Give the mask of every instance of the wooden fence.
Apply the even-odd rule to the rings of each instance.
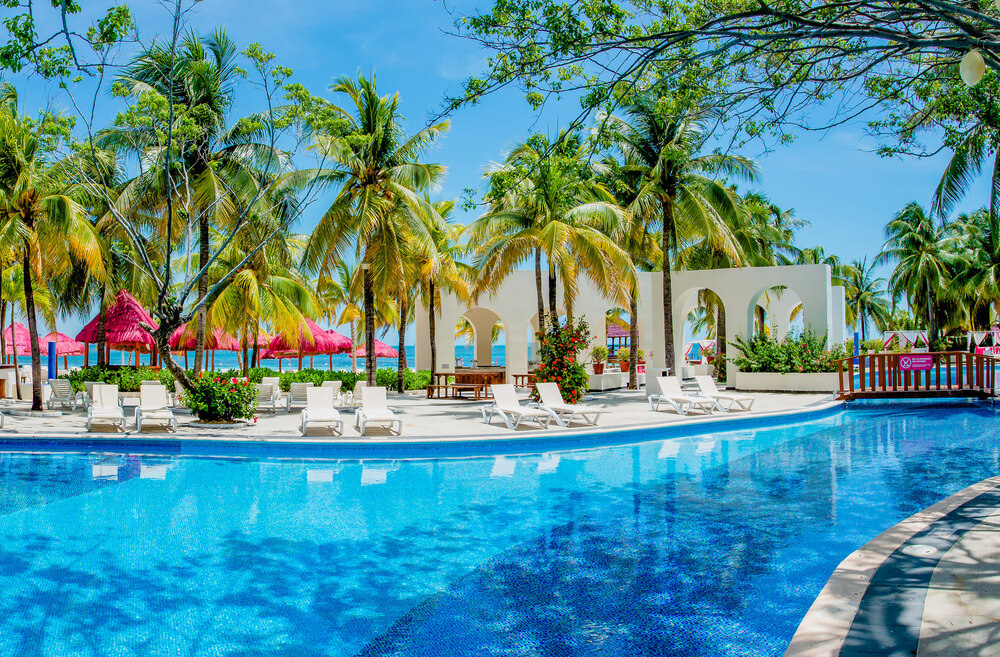
[[[847,400],[862,398],[960,396],[993,397],[996,391],[996,367],[1000,360],[987,355],[964,352],[933,352],[929,353],[889,353],[867,354],[838,360],[840,397]]]

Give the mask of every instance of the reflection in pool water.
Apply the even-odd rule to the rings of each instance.
[[[594,449],[515,456],[428,460],[244,460],[107,455],[2,453],[0,461],[0,655],[660,655],[780,655],[806,610],[833,569],[848,553],[895,522],[968,485],[999,472],[995,413],[987,406],[952,406],[853,410],[801,425]]]

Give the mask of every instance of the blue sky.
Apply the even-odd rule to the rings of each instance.
[[[317,94],[326,94],[330,82],[339,75],[376,70],[379,89],[384,93],[398,91],[410,130],[419,129],[449,91],[455,92],[464,78],[482,69],[487,55],[473,43],[445,34],[453,23],[447,8],[469,8],[477,2],[450,2],[446,8],[440,0],[388,0],[307,2],[303,0],[204,0],[189,17],[191,27],[203,32],[222,25],[241,45],[256,41],[277,54],[278,61],[295,69],[295,78]],[[819,245],[846,260],[875,256],[882,243],[882,228],[891,215],[912,199],[927,204],[946,160],[942,157],[922,160],[878,158],[859,124],[827,132],[803,134],[792,144],[762,156],[752,151],[764,176],[759,186],[778,206],[795,209],[798,217],[811,221],[811,226],[800,231],[801,246]],[[465,188],[479,186],[484,166],[503,157],[504,150],[535,131],[554,133],[568,122],[576,109],[571,101],[549,108],[539,117],[528,108],[518,90],[508,90],[452,115],[452,129],[429,157],[448,166],[449,173],[440,197],[457,199]],[[168,15],[160,3],[143,0],[132,3],[144,40],[169,29]],[[41,103],[53,93],[35,80],[19,82],[29,102]],[[966,204],[966,210],[983,205],[989,192],[982,180]],[[308,233],[322,207],[316,205],[297,228]],[[73,333],[80,323],[69,319],[64,327]]]

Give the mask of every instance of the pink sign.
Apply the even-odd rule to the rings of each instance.
[[[645,366],[644,364],[640,365],[637,365],[637,374],[644,374],[646,373]]]
[[[915,355],[911,354],[899,356],[899,365],[900,369],[905,371],[924,370],[932,370],[934,362],[932,355]]]

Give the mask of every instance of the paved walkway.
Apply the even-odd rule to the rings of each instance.
[[[427,400],[423,392],[400,395],[390,394],[389,403],[403,418],[403,438],[453,440],[462,438],[499,439],[537,434],[537,427],[523,425],[517,432],[507,429],[498,417],[489,426],[482,423],[481,409],[486,402],[442,400]],[[588,395],[585,403],[605,408],[600,420],[600,429],[611,429],[670,424],[694,419],[697,414],[681,416],[663,406],[659,412],[650,411],[644,391],[617,390]],[[203,438],[245,440],[277,440],[302,439],[299,429],[301,409],[294,409],[290,414],[282,410],[275,414],[266,411],[259,413],[257,423],[244,429],[213,430],[191,427],[192,416],[178,412],[179,427],[177,433],[169,435],[187,439]],[[72,437],[85,436],[86,410],[64,411],[60,417],[21,417],[8,414],[12,409],[27,409],[27,404],[20,403],[0,405],[0,410],[8,413],[0,436],[9,435],[51,437],[59,436]],[[807,394],[754,393],[756,399],[751,415],[764,414],[791,410],[814,405],[831,398],[828,394]],[[342,409],[345,425],[344,438],[340,439],[321,432],[307,436],[306,440],[357,440],[359,436],[353,427],[354,417],[352,409]],[[592,431],[592,427],[575,423],[566,429],[552,424],[549,434]],[[133,419],[126,408],[126,435],[135,435]],[[387,432],[372,428],[369,432],[373,438],[388,436]],[[167,433],[152,428],[148,433]],[[722,417],[728,414],[715,412],[714,417]],[[123,435],[110,430],[109,435]],[[730,415],[746,414],[733,411]]]
[[[785,657],[870,657],[876,655],[896,657],[1000,657],[1000,476],[975,485],[919,513],[881,534],[845,560],[831,577],[800,626]]]

